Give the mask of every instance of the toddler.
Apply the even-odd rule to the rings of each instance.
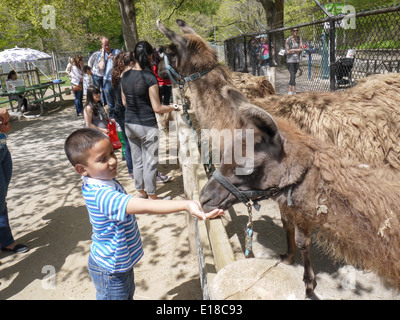
[[[89,88],[89,86],[93,85],[92,73],[91,72],[91,67],[90,67],[86,65],[83,68],[84,75],[83,76],[83,93],[86,97],[87,93],[87,89]]]

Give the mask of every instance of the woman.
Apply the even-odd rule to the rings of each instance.
[[[120,80],[121,84],[121,92],[123,104],[126,108],[125,117],[125,124],[126,134],[130,144],[132,156],[135,180],[135,186],[138,192],[138,196],[144,198],[159,199],[156,194],[156,181],[158,162],[158,127],[155,113],[165,113],[176,110],[173,105],[164,105],[160,104],[158,83],[157,79],[152,72],[151,65],[153,53],[153,48],[147,41],[141,41],[137,43],[134,53],[136,61],[132,69],[125,72]]]
[[[108,117],[106,112],[101,101],[101,92],[96,86],[90,85],[87,90],[87,101],[83,111],[85,123],[85,127],[94,128],[99,130],[108,135]]]
[[[75,104],[77,115],[78,116],[84,115],[83,114],[83,101],[82,103],[83,97],[83,58],[81,55],[77,55],[74,59],[72,63],[72,66],[70,74],[71,78],[71,83],[73,90],[75,98]],[[80,91],[79,89],[80,86]]]
[[[125,142],[125,147],[124,152],[129,175],[132,179],[134,177],[130,144],[129,144],[125,129],[125,108],[122,101],[121,92],[121,87],[120,80],[124,72],[130,70],[133,66],[135,61],[133,56],[133,52],[128,52],[124,53],[118,53],[114,60],[111,83],[114,93],[114,100],[115,106],[114,113],[115,119],[121,128]]]
[[[18,101],[18,105],[20,106],[21,110],[19,111],[24,112],[28,111],[28,108],[27,99],[25,98],[21,95],[13,95],[12,94],[11,99],[14,100]],[[9,81],[13,81],[17,80],[18,76],[15,70],[11,70],[8,75],[7,80]]]
[[[300,37],[298,37],[298,28],[294,28],[291,30],[293,35],[286,39],[286,46],[287,62],[289,73],[290,73],[289,90],[288,95],[296,95],[296,74],[298,70],[300,61],[300,55],[303,50],[302,47],[302,41]]]
[[[6,135],[5,133],[10,131],[9,112],[4,108],[0,108],[0,247],[2,251],[9,251],[15,253],[27,252],[30,249],[26,246],[21,244],[16,244],[13,238],[9,223],[6,199],[8,187],[12,176],[12,159],[6,143]]]

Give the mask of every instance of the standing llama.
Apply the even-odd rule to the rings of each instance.
[[[276,117],[275,119],[265,111],[249,102],[233,85],[225,68],[218,64],[214,51],[182,20],[176,20],[184,35],[179,35],[165,27],[158,20],[158,27],[173,43],[167,50],[167,56],[170,64],[180,75],[187,76],[201,73],[201,77],[189,83],[197,116],[202,127],[221,129],[254,129],[254,165],[246,175],[236,175],[234,170],[242,164],[226,163],[223,157],[218,172],[240,190],[278,190],[270,196],[279,204],[288,242],[288,251],[283,261],[292,264],[296,246],[300,248],[304,266],[304,279],[307,296],[312,296],[316,283],[309,252],[311,230],[315,231],[315,236],[319,244],[325,248],[332,257],[363,268],[373,270],[400,288],[400,249],[397,245],[400,239],[398,203],[400,199],[399,176],[395,172],[366,168],[346,157],[341,157],[341,151],[332,144],[321,141],[301,131],[290,121]],[[200,199],[204,209],[218,208],[227,209],[240,201],[213,176],[201,192]]]
[[[240,90],[250,102],[260,107],[272,115],[289,119],[296,123],[301,129],[323,141],[331,142],[339,147],[349,156],[370,165],[379,166],[387,166],[392,169],[400,170],[400,74],[395,73],[380,75],[374,75],[359,81],[358,85],[344,92],[302,93],[294,96],[276,95],[272,86],[266,77],[259,77],[233,71],[230,75],[235,87]],[[189,101],[193,101],[191,91],[186,89],[185,94]]]
[[[314,136],[324,141],[331,142],[338,146],[351,157],[375,166],[385,166],[400,171],[400,74],[394,74],[374,75],[362,80],[354,87],[343,92],[311,93],[304,93],[293,96],[271,95],[267,93],[263,96],[253,94],[255,90],[250,90],[254,85],[250,78],[241,79],[239,90],[248,98],[250,102],[262,108],[274,116],[284,117],[293,121],[302,129]]]

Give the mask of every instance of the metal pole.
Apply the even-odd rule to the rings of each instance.
[[[333,15],[328,12],[325,8],[325,7],[320,4],[318,0],[314,0],[314,1],[325,14],[330,18],[334,17],[333,16]]]
[[[244,34],[243,36],[244,42],[243,40],[244,48],[244,72],[248,73],[247,57],[247,48],[246,37]]]
[[[335,91],[336,87],[335,77],[336,65],[336,60],[335,53],[336,47],[335,49],[336,44],[335,27],[335,23],[336,22],[331,19],[330,20],[330,91]]]

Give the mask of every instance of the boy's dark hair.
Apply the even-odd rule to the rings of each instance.
[[[96,143],[104,139],[110,139],[105,134],[100,131],[96,129],[90,128],[83,128],[75,131],[70,134],[66,140],[64,146],[64,150],[68,159],[73,166],[77,164],[81,164],[86,165],[87,163],[88,151],[93,148]]]

